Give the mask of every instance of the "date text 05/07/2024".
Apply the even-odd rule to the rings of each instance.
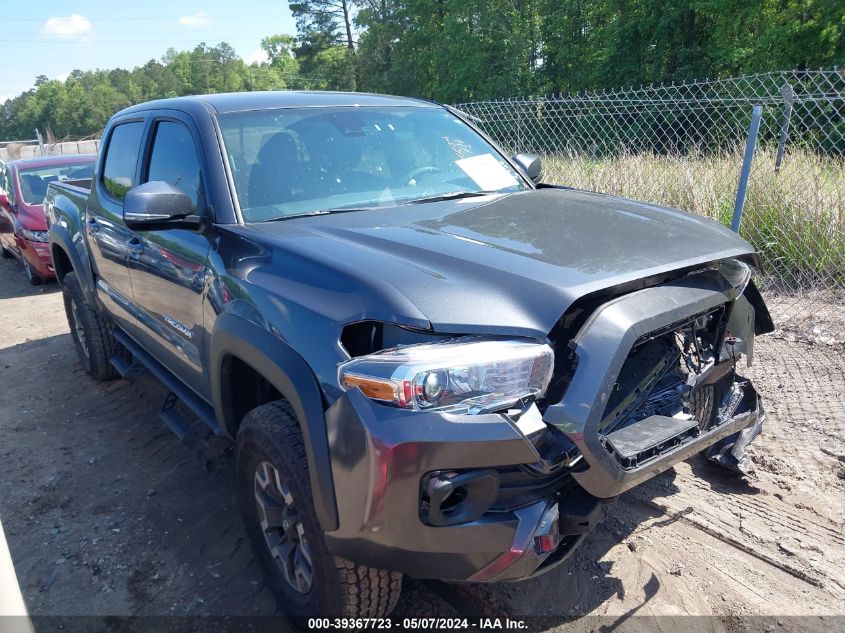
[[[507,618],[424,618],[404,618],[400,621],[389,618],[309,618],[307,624],[309,630],[335,630],[351,629],[358,630],[363,628],[372,629],[388,629],[399,628],[407,630],[477,629],[482,630],[522,630],[527,628],[527,624],[524,620]]]

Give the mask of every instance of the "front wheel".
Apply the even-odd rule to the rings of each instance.
[[[247,532],[268,584],[285,613],[293,617],[326,616],[349,617],[384,617],[393,610],[401,590],[402,574],[363,566],[334,556],[330,552],[314,511],[306,456],[301,431],[289,404],[283,400],[257,407],[247,414],[238,432],[237,455],[237,494]]]
[[[25,276],[31,285],[36,286],[41,285],[44,281],[32,268],[25,256],[21,258],[22,260]]]
[[[109,361],[114,353],[117,345],[108,326],[108,322],[86,298],[76,274],[72,272],[66,275],[61,282],[65,309],[71,335],[80,360],[86,372],[98,381],[114,379],[118,374]]]

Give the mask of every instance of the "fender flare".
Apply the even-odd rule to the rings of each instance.
[[[227,426],[226,430],[233,438],[236,434],[225,414],[221,378],[223,360],[231,354],[260,373],[290,404],[301,426],[309,469],[309,478],[317,517],[324,531],[335,531],[339,526],[322,395],[316,378],[305,360],[285,342],[259,326],[231,313],[223,313],[216,320],[211,338],[210,371],[212,401],[217,419]]]
[[[92,305],[96,305],[96,294],[94,288],[93,276],[89,260],[79,250],[74,244],[73,237],[68,229],[60,224],[51,224],[49,231],[51,254],[55,260],[55,250],[61,250],[70,261],[72,270],[63,272],[76,272],[83,292],[86,298]],[[57,279],[62,279],[59,273],[57,269]]]

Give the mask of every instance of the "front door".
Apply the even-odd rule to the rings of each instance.
[[[173,229],[135,232],[128,250],[133,290],[145,346],[173,372],[203,397],[209,397],[206,378],[202,370],[201,352],[205,336],[202,317],[211,224],[209,220],[204,230]],[[153,118],[140,182],[162,181],[175,186],[190,197],[198,215],[206,214],[208,206],[202,180],[202,169],[191,121],[177,114]]]

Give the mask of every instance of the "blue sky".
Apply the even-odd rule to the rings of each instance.
[[[225,40],[250,62],[260,55],[259,42],[263,36],[278,33],[295,34],[295,25],[285,0],[145,0],[141,3],[122,0],[6,0],[2,17],[4,54],[0,59],[0,103],[32,87],[36,76],[45,75],[50,78],[63,78],[74,69],[89,70],[99,68],[131,68],[161,57],[168,48],[189,49],[202,41],[212,45]]]

